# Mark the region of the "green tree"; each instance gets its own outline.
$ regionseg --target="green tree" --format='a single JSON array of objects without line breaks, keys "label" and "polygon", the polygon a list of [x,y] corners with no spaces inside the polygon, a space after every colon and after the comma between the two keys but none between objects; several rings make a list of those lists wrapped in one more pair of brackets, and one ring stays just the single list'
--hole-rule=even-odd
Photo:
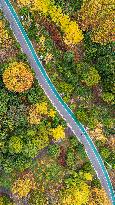
[{"label": "green tree", "polygon": [[104,101],[111,104],[114,104],[114,95],[112,93],[106,92],[107,93],[103,93],[102,96],[101,96]]},{"label": "green tree", "polygon": [[13,136],[10,138],[9,145],[9,152],[12,153],[18,153],[22,152],[23,144],[23,142],[20,136]]},{"label": "green tree", "polygon": [[82,74],[81,79],[82,77],[82,82],[86,83],[87,86],[91,86],[91,87],[99,83],[100,77],[98,71],[93,67],[89,67],[89,69],[85,72]]},{"label": "green tree", "polygon": [[109,149],[105,147],[102,147],[100,151],[101,156],[105,159],[107,159],[111,153]]},{"label": "green tree", "polygon": [[[115,92],[114,77],[114,57],[111,50],[110,52],[112,53],[110,54],[102,56],[100,56],[97,60],[96,68],[98,71],[101,77],[102,84],[102,88],[103,87],[105,92],[110,92],[114,93]],[[112,45],[111,48],[112,50]]]},{"label": "green tree", "polygon": [[38,151],[38,149],[35,145],[35,144],[30,141],[25,145],[24,144],[23,150],[23,154],[28,158],[33,158],[37,155]]},{"label": "green tree", "polygon": [[81,107],[82,108],[78,108],[76,112],[76,116],[79,120],[80,121],[85,125],[87,125],[88,121],[88,116],[87,112],[85,108]]},{"label": "green tree", "polygon": [[8,158],[3,161],[3,165],[2,165],[5,173],[7,173],[7,174],[12,172],[14,168],[13,163],[10,158],[11,157]]}]

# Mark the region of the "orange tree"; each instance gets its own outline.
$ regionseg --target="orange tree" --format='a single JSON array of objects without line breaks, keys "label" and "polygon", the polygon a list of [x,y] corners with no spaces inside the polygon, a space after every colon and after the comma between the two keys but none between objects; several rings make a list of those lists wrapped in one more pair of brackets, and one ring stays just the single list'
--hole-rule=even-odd
[{"label": "orange tree", "polygon": [[95,204],[102,205],[100,204],[106,205],[110,205],[111,204],[108,198],[104,189],[101,189],[95,188],[91,190],[91,196],[89,201],[89,205],[97,205]]},{"label": "orange tree", "polygon": [[23,92],[29,89],[30,88],[31,88],[33,81],[33,75],[31,71],[30,71],[28,66],[25,64],[21,62],[17,63],[19,62],[12,62],[14,63],[10,63],[8,68],[4,71],[3,76],[3,81],[8,90],[21,93],[22,92]]}]

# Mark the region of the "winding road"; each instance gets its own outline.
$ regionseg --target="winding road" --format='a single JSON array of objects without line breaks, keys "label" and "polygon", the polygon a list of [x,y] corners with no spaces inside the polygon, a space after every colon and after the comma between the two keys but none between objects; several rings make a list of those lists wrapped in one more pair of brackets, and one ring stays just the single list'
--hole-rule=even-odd
[{"label": "winding road", "polygon": [[112,204],[113,205],[115,205],[115,201],[114,192],[108,173],[105,167],[102,159],[93,142],[82,124],[78,121],[73,113],[68,106],[63,100],[52,83],[38,57],[33,47],[31,42],[28,37],[20,21],[18,16],[9,0],[0,0],[0,6],[5,16],[9,22],[12,29],[17,40],[20,44],[23,51],[27,56],[29,62],[31,66],[34,70],[36,75],[36,77],[40,85],[51,102],[56,109],[62,117],[67,123],[67,124],[71,129],[80,142],[84,145],[87,154],[93,166],[102,185],[106,191],[109,197]]}]

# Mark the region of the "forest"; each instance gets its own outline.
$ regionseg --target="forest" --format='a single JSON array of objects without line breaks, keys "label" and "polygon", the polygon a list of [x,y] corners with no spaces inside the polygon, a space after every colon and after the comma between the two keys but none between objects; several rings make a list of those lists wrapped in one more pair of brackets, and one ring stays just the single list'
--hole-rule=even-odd
[{"label": "forest", "polygon": [[[77,138],[53,106],[44,92],[36,78],[34,70],[30,65],[27,56],[23,53],[22,49],[13,32],[7,19],[4,15],[2,9],[0,11],[0,205],[105,205],[112,205],[95,172],[84,148]],[[115,186],[115,159],[114,110],[114,96],[115,92],[114,75],[114,13],[114,0],[10,0],[28,36],[32,43],[37,54],[53,84],[63,99],[74,113],[76,117],[84,126],[97,148],[103,160],[105,166],[109,174],[113,187]]]}]

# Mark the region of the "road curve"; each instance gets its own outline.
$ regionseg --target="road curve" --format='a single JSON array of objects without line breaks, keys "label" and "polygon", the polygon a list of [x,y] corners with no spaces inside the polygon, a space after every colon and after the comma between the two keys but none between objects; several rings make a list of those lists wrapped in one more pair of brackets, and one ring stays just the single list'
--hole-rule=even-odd
[{"label": "road curve", "polygon": [[115,205],[115,201],[114,192],[108,173],[105,167],[101,157],[98,152],[93,142],[82,124],[78,121],[73,113],[67,105],[63,100],[51,82],[50,79],[47,74],[36,53],[20,21],[14,9],[9,0],[0,0],[0,6],[3,11],[4,14],[10,23],[11,28],[13,31],[16,38],[20,44],[23,51],[27,56],[29,62],[31,66],[34,70],[36,75],[36,77],[40,85],[51,102],[56,109],[62,117],[67,123],[67,124],[71,129],[80,142],[84,145],[87,154],[93,166],[102,185],[105,189],[109,197],[112,204],[113,205]]}]

